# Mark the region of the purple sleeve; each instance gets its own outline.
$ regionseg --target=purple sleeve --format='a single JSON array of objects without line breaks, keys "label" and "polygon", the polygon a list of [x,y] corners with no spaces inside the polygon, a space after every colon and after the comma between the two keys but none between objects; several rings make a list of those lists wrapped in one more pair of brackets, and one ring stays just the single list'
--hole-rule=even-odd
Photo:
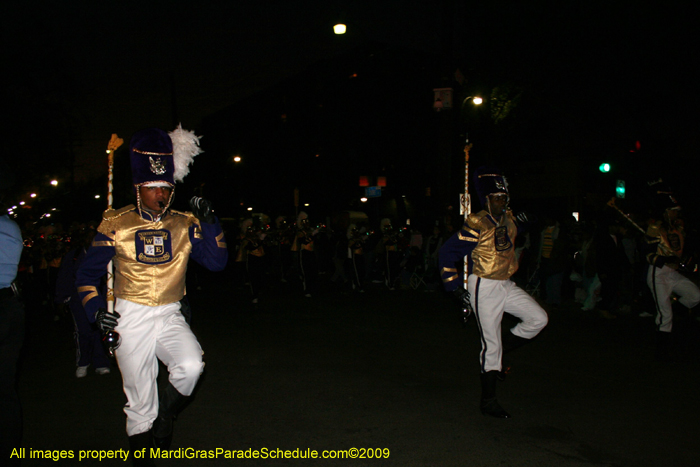
[{"label": "purple sleeve", "polygon": [[228,259],[228,251],[222,228],[217,219],[214,224],[202,223],[193,224],[189,230],[190,240],[193,246],[191,254],[191,258],[204,267],[212,271],[222,271],[226,266]]},{"label": "purple sleeve", "polygon": [[438,266],[445,290],[449,292],[453,291],[462,286],[463,271],[457,265],[462,265],[465,257],[468,256],[478,243],[478,236],[475,236],[478,232],[463,227],[461,231],[455,234],[447,240],[439,250],[438,259]]},{"label": "purple sleeve", "polygon": [[76,286],[86,312],[89,321],[94,323],[94,317],[98,308],[107,308],[105,296],[99,293],[100,284],[103,276],[107,273],[107,266],[115,254],[114,241],[110,238],[102,234],[98,233],[95,238],[76,274]]}]

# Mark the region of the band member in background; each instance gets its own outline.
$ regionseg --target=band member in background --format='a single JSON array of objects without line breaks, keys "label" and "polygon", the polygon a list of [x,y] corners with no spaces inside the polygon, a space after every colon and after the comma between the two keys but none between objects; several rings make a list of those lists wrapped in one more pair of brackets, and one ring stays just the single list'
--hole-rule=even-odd
[{"label": "band member in background", "polygon": [[[520,215],[516,218],[508,208],[509,196],[505,179],[497,169],[481,167],[475,173],[475,187],[483,208],[481,212],[470,214],[463,224],[462,229],[447,240],[439,252],[439,265],[445,289],[456,296],[462,306],[469,310],[473,309],[481,337],[482,347],[480,358],[482,394],[480,407],[483,414],[499,418],[510,418],[510,414],[501,407],[496,398],[496,381],[505,377],[502,371],[502,354],[526,343],[545,327],[548,321],[547,314],[533,298],[515,284],[510,278],[519,269],[513,241],[527,222],[526,215]],[[501,323],[505,311],[522,321],[501,336]],[[464,256],[468,257],[469,272],[467,289],[463,289],[463,271],[461,267]]]},{"label": "band member in background", "polygon": [[313,227],[309,222],[308,214],[302,210],[297,216],[296,227],[296,233],[291,248],[295,266],[302,284],[302,290],[305,297],[311,298],[315,287],[318,275],[318,266],[314,244],[316,235],[319,233],[319,229]]},{"label": "band member in background", "polygon": [[685,307],[692,309],[700,303],[700,291],[694,283],[678,271],[684,267],[683,261],[686,236],[683,222],[680,217],[681,207],[669,189],[660,186],[661,180],[655,188],[655,203],[660,219],[649,225],[646,234],[648,248],[647,261],[650,265],[647,276],[647,283],[653,295],[657,312],[655,320],[657,328],[657,359],[668,359],[672,344],[671,337],[673,318],[672,303],[671,298],[672,294],[678,295],[678,302]]},{"label": "band member in background", "polygon": [[92,229],[85,228],[78,231],[72,236],[71,245],[74,246],[62,259],[57,278],[55,298],[56,302],[66,304],[73,316],[76,351],[76,361],[77,367],[75,373],[77,378],[85,378],[89,366],[92,365],[98,376],[111,373],[109,358],[102,343],[102,336],[100,331],[94,324],[89,322],[82,304],[76,285],[76,274],[83,261],[96,232]]},{"label": "band member in background", "polygon": [[380,229],[382,236],[377,244],[376,249],[377,261],[379,262],[385,284],[389,290],[394,290],[398,277],[399,265],[401,260],[399,248],[399,232],[395,231],[391,223],[391,219],[383,218],[380,222]]},{"label": "band member in background", "polygon": [[358,228],[356,224],[350,224],[347,230],[348,248],[347,250],[348,262],[353,290],[364,294],[363,283],[363,279],[365,275],[364,244],[367,236],[362,230]]},{"label": "band member in background", "polygon": [[266,252],[268,256],[270,265],[271,277],[284,283],[287,283],[287,276],[290,269],[291,261],[291,252],[290,248],[294,237],[294,232],[284,216],[278,216],[274,222],[274,227],[269,231],[265,240]]},{"label": "band member in background", "polygon": [[246,219],[242,222],[236,262],[240,264],[242,268],[242,275],[249,288],[251,295],[251,300],[253,304],[258,304],[260,291],[265,273],[265,267],[263,263],[265,255],[265,249],[263,243],[265,235],[260,229],[256,227],[253,219]]},{"label": "band member in background", "polygon": [[[199,137],[179,127],[170,134],[155,128],[139,131],[131,138],[130,155],[133,183],[137,199],[136,204],[105,212],[97,234],[77,274],[76,283],[89,320],[96,323],[103,332],[116,330],[121,336],[121,344],[116,350],[116,357],[122,376],[124,389],[128,402],[124,410],[127,417],[126,429],[132,453],[143,448],[149,453],[152,446],[169,449],[172,438],[174,417],[191,395],[204,369],[201,347],[181,312],[181,301],[185,295],[185,279],[188,260],[192,259],[211,271],[222,271],[227,263],[228,255],[221,225],[214,215],[209,201],[196,197],[189,201],[193,212],[179,212],[171,209],[176,181],[181,181],[189,171],[189,163],[199,152]],[[115,266],[115,313],[107,313],[105,297],[97,290],[111,258]],[[159,359],[169,371],[169,383],[158,393],[157,380]],[[133,459],[137,465],[153,465],[151,458]]]}]

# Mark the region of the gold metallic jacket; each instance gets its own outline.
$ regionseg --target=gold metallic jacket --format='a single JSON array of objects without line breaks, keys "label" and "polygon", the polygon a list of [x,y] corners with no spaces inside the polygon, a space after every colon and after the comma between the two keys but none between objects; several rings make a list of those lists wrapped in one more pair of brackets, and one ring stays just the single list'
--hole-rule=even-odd
[{"label": "gold metallic jacket", "polygon": [[460,231],[445,242],[439,252],[439,265],[441,274],[446,290],[451,291],[463,284],[462,278],[463,274],[454,266],[468,256],[470,264],[469,273],[486,279],[501,280],[509,279],[518,269],[518,262],[515,254],[514,241],[517,235],[518,229],[511,211],[507,211],[498,222],[484,210],[474,214],[470,214],[465,221]]},{"label": "gold metallic jacket", "polygon": [[675,222],[673,226],[668,227],[662,220],[649,225],[646,232],[646,241],[650,248],[655,250],[649,252],[646,256],[649,264],[655,265],[659,266],[663,264],[663,260],[659,262],[659,259],[664,257],[675,256],[682,259],[684,249],[685,235],[683,223],[679,221]]},{"label": "gold metallic jacket", "polygon": [[495,223],[493,218],[484,210],[476,214],[470,214],[464,227],[469,228],[471,232],[478,231],[478,244],[471,253],[473,264],[472,273],[483,278],[498,280],[504,280],[509,278],[518,270],[518,264],[513,243],[517,234],[517,228],[510,212],[506,212],[501,218],[499,224]]},{"label": "gold metallic jacket", "polygon": [[114,263],[115,267],[115,278],[114,293],[115,297],[150,306],[159,306],[179,301],[185,294],[185,281],[187,265],[192,247],[188,234],[189,228],[194,225],[199,226],[199,221],[190,213],[182,213],[172,210],[158,222],[150,223],[141,218],[136,210],[129,207],[106,213],[97,231],[113,239],[115,251]]},{"label": "gold metallic jacket", "polygon": [[114,297],[149,306],[158,306],[177,302],[184,296],[187,263],[190,258],[212,272],[225,269],[228,259],[228,253],[223,231],[217,219],[213,224],[201,223],[191,213],[168,210],[157,221],[146,212],[140,213],[135,206],[131,205],[121,209],[106,211],[93,242],[76,274],[76,285],[89,320],[93,321],[98,308],[106,308],[107,298],[97,291],[110,259],[114,262]]}]

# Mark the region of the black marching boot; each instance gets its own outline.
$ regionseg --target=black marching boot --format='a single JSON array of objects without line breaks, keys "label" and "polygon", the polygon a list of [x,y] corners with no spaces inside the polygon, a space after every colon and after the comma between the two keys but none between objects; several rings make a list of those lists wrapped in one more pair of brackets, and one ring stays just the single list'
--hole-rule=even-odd
[{"label": "black marching boot", "polygon": [[499,371],[494,370],[481,374],[482,395],[480,407],[482,414],[505,419],[511,418],[511,415],[501,407],[496,398],[496,385],[499,375]]},{"label": "black marching boot", "polygon": [[[130,456],[132,457],[134,466],[139,467],[153,467],[156,465],[150,456],[150,451],[153,446],[153,441],[152,430],[149,431],[130,436],[129,437]],[[135,457],[135,453],[137,452],[145,454],[142,458]]]},{"label": "black marching boot", "polygon": [[170,382],[169,382],[161,394],[159,405],[159,413],[153,425],[153,445],[157,448],[166,450],[170,448],[172,443],[174,419],[178,412],[185,404],[189,398],[179,393]]}]

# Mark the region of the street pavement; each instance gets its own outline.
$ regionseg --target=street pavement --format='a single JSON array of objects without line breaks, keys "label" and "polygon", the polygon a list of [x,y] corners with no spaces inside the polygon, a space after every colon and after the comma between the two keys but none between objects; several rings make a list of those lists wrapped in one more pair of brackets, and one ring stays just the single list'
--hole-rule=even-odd
[{"label": "street pavement", "polygon": [[[569,300],[556,310],[549,310],[550,324],[532,343],[507,355],[504,364],[512,368],[505,382],[498,384],[498,399],[513,419],[501,420],[483,416],[479,410],[478,333],[473,319],[463,327],[455,303],[442,292],[409,289],[389,291],[378,285],[362,294],[352,293],[322,279],[318,293],[307,299],[284,283],[269,289],[256,308],[227,272],[205,276],[199,289],[190,284],[189,295],[194,313],[192,327],[205,352],[206,369],[191,403],[176,421],[173,448],[189,448],[188,454],[209,450],[248,455],[269,453],[268,458],[160,459],[158,466],[390,466],[413,467],[446,466],[607,466],[626,467],[699,465],[698,399],[700,323],[681,314],[678,321],[678,348],[673,362],[655,360],[653,319],[637,317],[636,311],[609,321]],[[131,465],[115,459],[77,461],[78,452],[128,450],[120,375],[115,367],[110,375],[98,376],[91,369],[86,377],[77,380],[69,325],[65,317],[57,323],[37,310],[28,310],[28,334],[20,370],[19,389],[24,411],[23,445],[27,457],[37,451],[73,451],[75,459],[25,459],[22,465]],[[281,456],[325,451],[357,452],[357,458],[301,459]],[[516,322],[506,319],[503,326],[512,327]]]}]

